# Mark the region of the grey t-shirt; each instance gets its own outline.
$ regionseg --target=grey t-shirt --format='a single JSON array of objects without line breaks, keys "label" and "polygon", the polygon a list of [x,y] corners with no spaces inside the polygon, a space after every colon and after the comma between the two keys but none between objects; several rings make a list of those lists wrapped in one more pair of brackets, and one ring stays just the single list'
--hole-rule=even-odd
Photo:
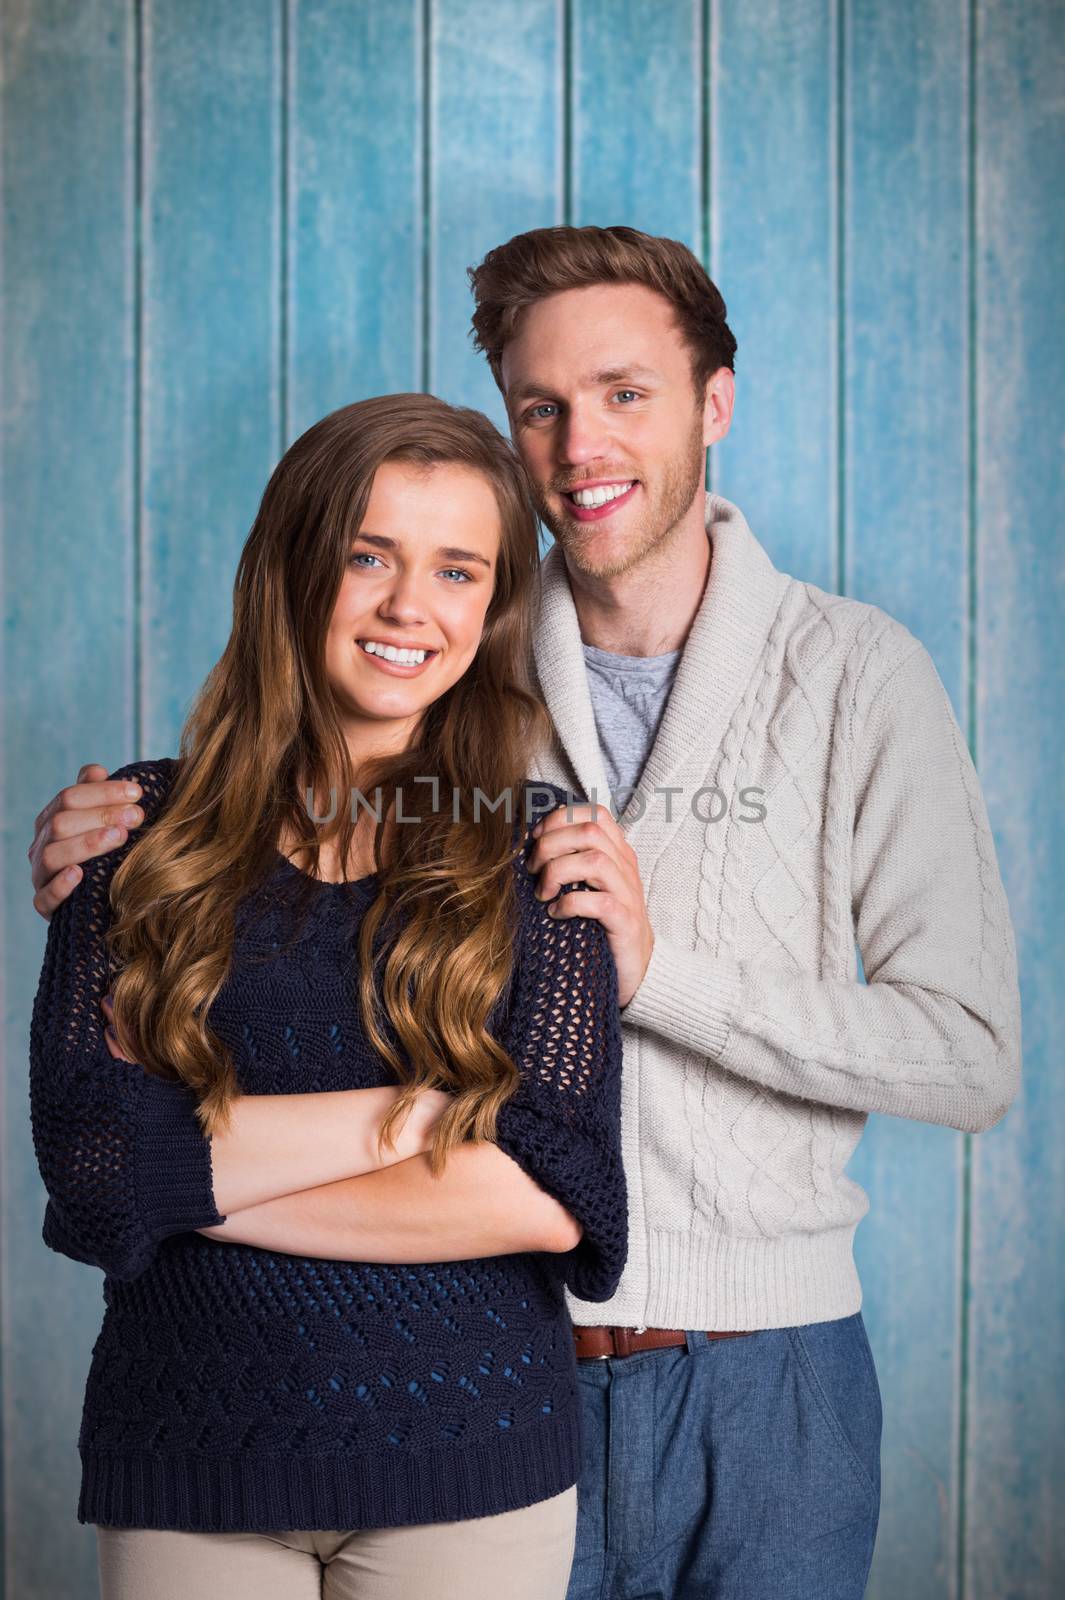
[{"label": "grey t-shirt", "polygon": [[649,657],[615,654],[587,644],[582,644],[592,703],[605,770],[616,800],[612,809],[619,814],[623,812],[651,751],[683,649]]}]

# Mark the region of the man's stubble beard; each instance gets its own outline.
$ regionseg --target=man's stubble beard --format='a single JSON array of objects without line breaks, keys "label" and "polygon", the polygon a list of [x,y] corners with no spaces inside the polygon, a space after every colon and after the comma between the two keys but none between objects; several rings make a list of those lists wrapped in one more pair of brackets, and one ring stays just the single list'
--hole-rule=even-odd
[{"label": "man's stubble beard", "polygon": [[[556,517],[538,485],[532,485],[539,516],[562,548],[568,564],[592,578],[613,578],[639,565],[649,554],[668,541],[677,525],[690,509],[696,496],[704,493],[706,452],[702,436],[702,413],[697,410],[689,434],[682,448],[663,467],[658,490],[648,504],[639,525],[628,531],[621,549],[606,546],[595,558],[592,553],[593,536],[600,524],[579,524],[573,519]],[[641,492],[648,496],[649,490],[646,480],[641,480]]]}]

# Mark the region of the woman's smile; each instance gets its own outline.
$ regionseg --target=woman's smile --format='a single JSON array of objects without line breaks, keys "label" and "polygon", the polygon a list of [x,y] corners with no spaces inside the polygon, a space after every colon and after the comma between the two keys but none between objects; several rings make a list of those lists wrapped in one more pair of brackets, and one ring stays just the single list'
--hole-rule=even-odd
[{"label": "woman's smile", "polygon": [[355,640],[359,655],[376,669],[400,676],[416,676],[441,654],[436,650],[427,650],[423,647],[407,647],[403,649],[372,640]]}]

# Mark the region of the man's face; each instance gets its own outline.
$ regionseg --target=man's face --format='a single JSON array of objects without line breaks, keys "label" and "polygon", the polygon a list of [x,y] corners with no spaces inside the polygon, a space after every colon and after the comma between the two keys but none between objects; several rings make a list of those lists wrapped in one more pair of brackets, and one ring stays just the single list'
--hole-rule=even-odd
[{"label": "man's face", "polygon": [[697,400],[693,383],[691,354],[677,327],[672,307],[664,297],[641,285],[604,285],[561,292],[528,307],[503,352],[501,366],[513,438],[532,480],[540,514],[575,569],[603,579],[628,571],[665,540],[697,501],[701,527],[706,444],[723,433],[715,407]]}]

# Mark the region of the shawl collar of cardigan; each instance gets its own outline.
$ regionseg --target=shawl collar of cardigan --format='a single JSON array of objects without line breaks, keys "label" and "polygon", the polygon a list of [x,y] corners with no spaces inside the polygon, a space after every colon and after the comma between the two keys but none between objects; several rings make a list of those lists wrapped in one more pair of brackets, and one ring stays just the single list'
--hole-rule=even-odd
[{"label": "shawl collar of cardigan", "polygon": [[[775,568],[738,507],[717,494],[706,494],[706,528],[713,552],[708,579],[684,647],[658,732],[638,784],[646,801],[641,815],[636,795],[617,819],[630,844],[657,853],[679,825],[695,790],[707,780],[705,776],[764,648],[771,625],[790,579]],[[563,755],[585,797],[610,805],[610,785],[603,765],[582,649],[579,621],[561,548],[553,543],[541,563],[542,600],[534,651],[539,688],[550,712]],[[681,787],[683,793],[670,797],[671,820],[667,820],[667,797],[654,791],[669,785]]]}]

